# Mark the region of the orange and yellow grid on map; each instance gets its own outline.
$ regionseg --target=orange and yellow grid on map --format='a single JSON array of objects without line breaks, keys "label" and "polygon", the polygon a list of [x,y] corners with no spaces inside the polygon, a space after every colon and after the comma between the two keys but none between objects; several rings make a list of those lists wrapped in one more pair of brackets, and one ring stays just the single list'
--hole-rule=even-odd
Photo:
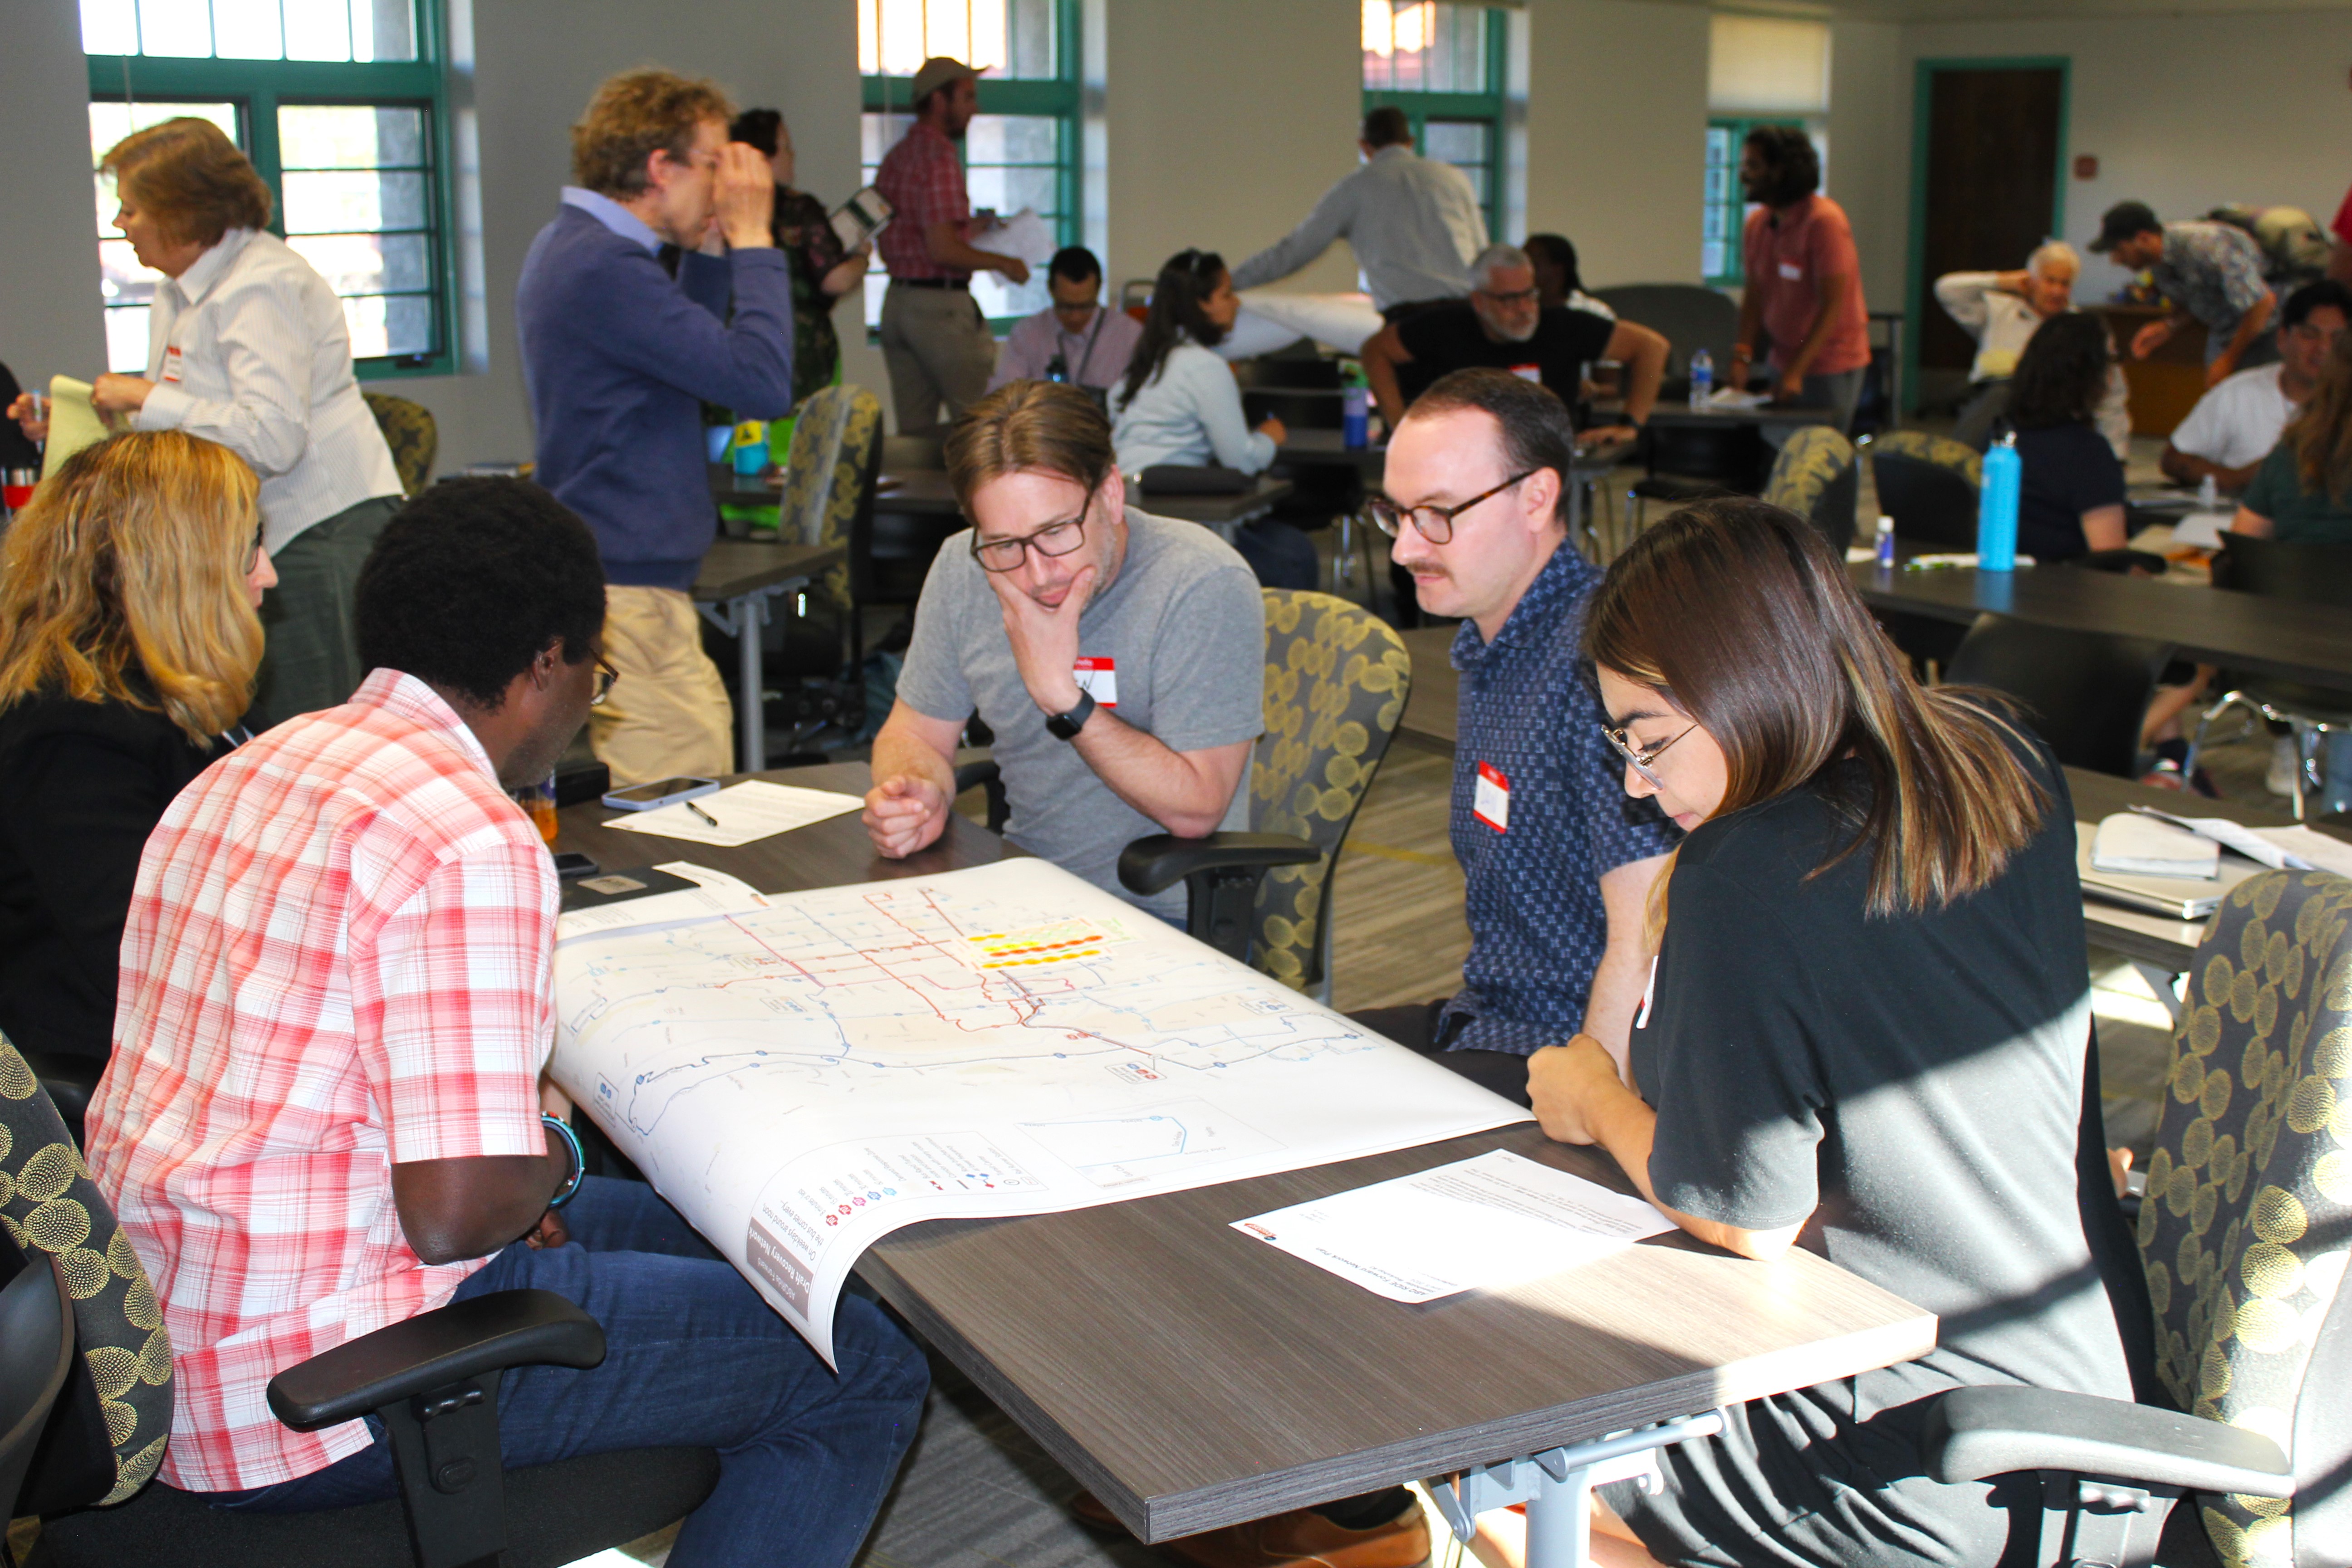
[{"label": "orange and yellow grid on map", "polygon": [[1108,945],[1129,940],[1129,934],[1117,921],[1072,920],[967,938],[975,965],[984,971],[1055,964],[1101,957]]}]

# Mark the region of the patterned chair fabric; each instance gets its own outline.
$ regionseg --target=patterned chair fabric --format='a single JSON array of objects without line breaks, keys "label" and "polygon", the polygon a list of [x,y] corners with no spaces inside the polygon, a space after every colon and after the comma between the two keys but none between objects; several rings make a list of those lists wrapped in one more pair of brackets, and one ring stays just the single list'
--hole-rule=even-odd
[{"label": "patterned chair fabric", "polygon": [[413,499],[431,482],[433,467],[437,452],[437,425],[431,412],[415,401],[369,391],[362,395],[389,445],[404,493]]},{"label": "patterned chair fabric", "polygon": [[1257,966],[1297,991],[1313,991],[1324,983],[1322,947],[1332,874],[1340,845],[1384,754],[1402,712],[1411,684],[1411,658],[1396,632],[1357,605],[1320,593],[1263,589],[1266,626],[1263,733],[1255,751],[1251,778],[1253,831],[1302,836],[1324,852],[1315,863],[1273,868],[1261,885],[1255,909]]},{"label": "patterned chair fabric", "polygon": [[142,1267],[35,1074],[12,1043],[0,1034],[0,1226],[29,1259],[41,1253],[56,1258],[74,1305],[76,1343],[85,1359],[114,1457],[115,1480],[101,1502],[113,1504],[130,1497],[153,1475],[165,1450],[173,1417],[173,1352],[156,1297]]},{"label": "patterned chair fabric", "polygon": [[[814,393],[798,410],[788,458],[786,488],[780,507],[779,539],[805,544],[846,546],[882,430],[881,406],[873,393],[854,384],[835,384]],[[845,561],[825,573],[822,591],[845,614],[851,609],[850,572]]]},{"label": "patterned chair fabric", "polygon": [[2352,880],[2327,873],[2277,871],[2251,879],[2231,891],[2197,950],[2137,1232],[2156,1317],[2158,1373],[2183,1409],[2270,1436],[2290,1455],[2301,1496],[2291,1500],[2233,1495],[2201,1499],[2200,1515],[2216,1552],[2232,1568],[2308,1568],[2352,1562],[2352,1489],[2343,1479],[2352,1458],[2352,1311],[2342,1287],[2352,1240]]},{"label": "patterned chair fabric", "polygon": [[[1827,426],[1814,426],[1795,431],[1782,447],[1773,465],[1762,499],[1813,522],[1842,550],[1853,534],[1854,485],[1839,483],[1855,471],[1856,449],[1844,435]],[[1831,516],[1842,500],[1844,516]]]},{"label": "patterned chair fabric", "polygon": [[1964,476],[1971,485],[1982,486],[1981,455],[1965,445],[1950,438],[1914,430],[1896,430],[1874,438],[1871,448],[1874,458],[1897,457],[1949,469]]}]

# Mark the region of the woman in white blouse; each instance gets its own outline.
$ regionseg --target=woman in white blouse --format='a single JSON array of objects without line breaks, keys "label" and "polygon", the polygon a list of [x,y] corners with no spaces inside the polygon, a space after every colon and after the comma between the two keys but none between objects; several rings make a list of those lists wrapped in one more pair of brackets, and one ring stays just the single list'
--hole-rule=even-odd
[{"label": "woman in white blouse", "polygon": [[1266,468],[1287,434],[1278,419],[1269,418],[1251,430],[1231,367],[1212,350],[1229,331],[1241,306],[1225,265],[1217,254],[1190,248],[1170,258],[1157,277],[1145,325],[1123,381],[1112,389],[1108,402],[1120,470],[1131,478],[1156,465],[1221,466],[1252,475]]},{"label": "woman in white blouse", "polygon": [[[260,610],[267,641],[249,729],[345,701],[362,679],[352,621],[352,589],[371,546],[403,499],[390,449],[357,388],[342,303],[312,266],[268,229],[272,194],[244,155],[213,122],[184,116],[138,132],[112,147],[100,167],[116,177],[120,207],[115,220],[142,264],[166,276],[154,293],[147,375],[104,374],[93,384],[99,413],[138,430],[178,429],[231,448],[258,473],[265,543],[279,580]],[[47,430],[28,421],[26,433],[42,439]],[[10,410],[23,419],[28,399]]]}]

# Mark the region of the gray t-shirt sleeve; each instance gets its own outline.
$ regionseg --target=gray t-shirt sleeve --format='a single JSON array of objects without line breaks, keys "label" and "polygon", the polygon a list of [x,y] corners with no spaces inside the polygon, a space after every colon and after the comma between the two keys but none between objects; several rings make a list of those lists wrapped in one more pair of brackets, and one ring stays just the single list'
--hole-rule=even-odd
[{"label": "gray t-shirt sleeve", "polygon": [[[968,530],[945,541],[927,574],[916,611],[911,638],[898,679],[896,696],[919,713],[937,719],[962,721],[974,712],[974,699],[963,668],[961,645],[963,625],[978,606],[975,595],[993,598],[971,554]],[[983,607],[994,612],[993,602]]]},{"label": "gray t-shirt sleeve", "polygon": [[1152,660],[1151,731],[1171,752],[1192,752],[1255,739],[1263,730],[1263,687],[1265,642],[1264,604],[1258,584],[1237,557],[1229,566],[1206,574],[1181,591],[1162,613]]}]

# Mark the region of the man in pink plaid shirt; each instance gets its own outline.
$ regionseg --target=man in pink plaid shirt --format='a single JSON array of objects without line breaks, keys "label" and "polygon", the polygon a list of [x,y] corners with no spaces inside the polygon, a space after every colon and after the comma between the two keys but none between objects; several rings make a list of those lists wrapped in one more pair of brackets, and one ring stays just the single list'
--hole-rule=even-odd
[{"label": "man in pink plaid shirt", "polygon": [[673,1564],[846,1564],[861,1542],[918,1420],[928,1374],[915,1347],[868,1303],[845,1299],[838,1377],[670,1207],[641,1184],[586,1178],[568,1207],[551,1203],[574,1178],[569,1144],[541,1124],[542,1073],[552,1044],[551,975],[559,883],[545,845],[506,790],[543,779],[610,682],[600,647],[605,584],[593,536],[548,492],[524,481],[480,479],[432,488],[387,526],[358,581],[355,621],[367,679],[350,703],[283,723],[214,764],[173,802],[145,847],[125,931],[112,1063],[89,1110],[89,1163],[154,1286],[175,1350],[175,1429],[160,1479],[225,1507],[278,1512],[339,1507],[395,1495],[391,1447],[371,1419],[301,1435],[278,1424],[265,1400],[272,1375],[338,1344],[458,1299],[518,1288],[551,1289],[583,1306],[605,1329],[608,1360],[592,1373],[530,1366],[504,1373],[499,1393],[504,1463],[518,1468],[593,1452],[682,1444],[718,1448],[722,1479],[680,1532]]},{"label": "man in pink plaid shirt", "polygon": [[996,345],[968,285],[975,271],[995,271],[1015,285],[1027,282],[1029,267],[1018,258],[976,248],[969,241],[972,216],[957,147],[977,110],[976,72],[955,59],[940,56],[926,61],[912,81],[914,123],[881,161],[875,187],[892,206],[893,219],[879,234],[877,244],[889,277],[878,331],[900,432],[919,430],[956,417],[984,395],[993,365]]}]

